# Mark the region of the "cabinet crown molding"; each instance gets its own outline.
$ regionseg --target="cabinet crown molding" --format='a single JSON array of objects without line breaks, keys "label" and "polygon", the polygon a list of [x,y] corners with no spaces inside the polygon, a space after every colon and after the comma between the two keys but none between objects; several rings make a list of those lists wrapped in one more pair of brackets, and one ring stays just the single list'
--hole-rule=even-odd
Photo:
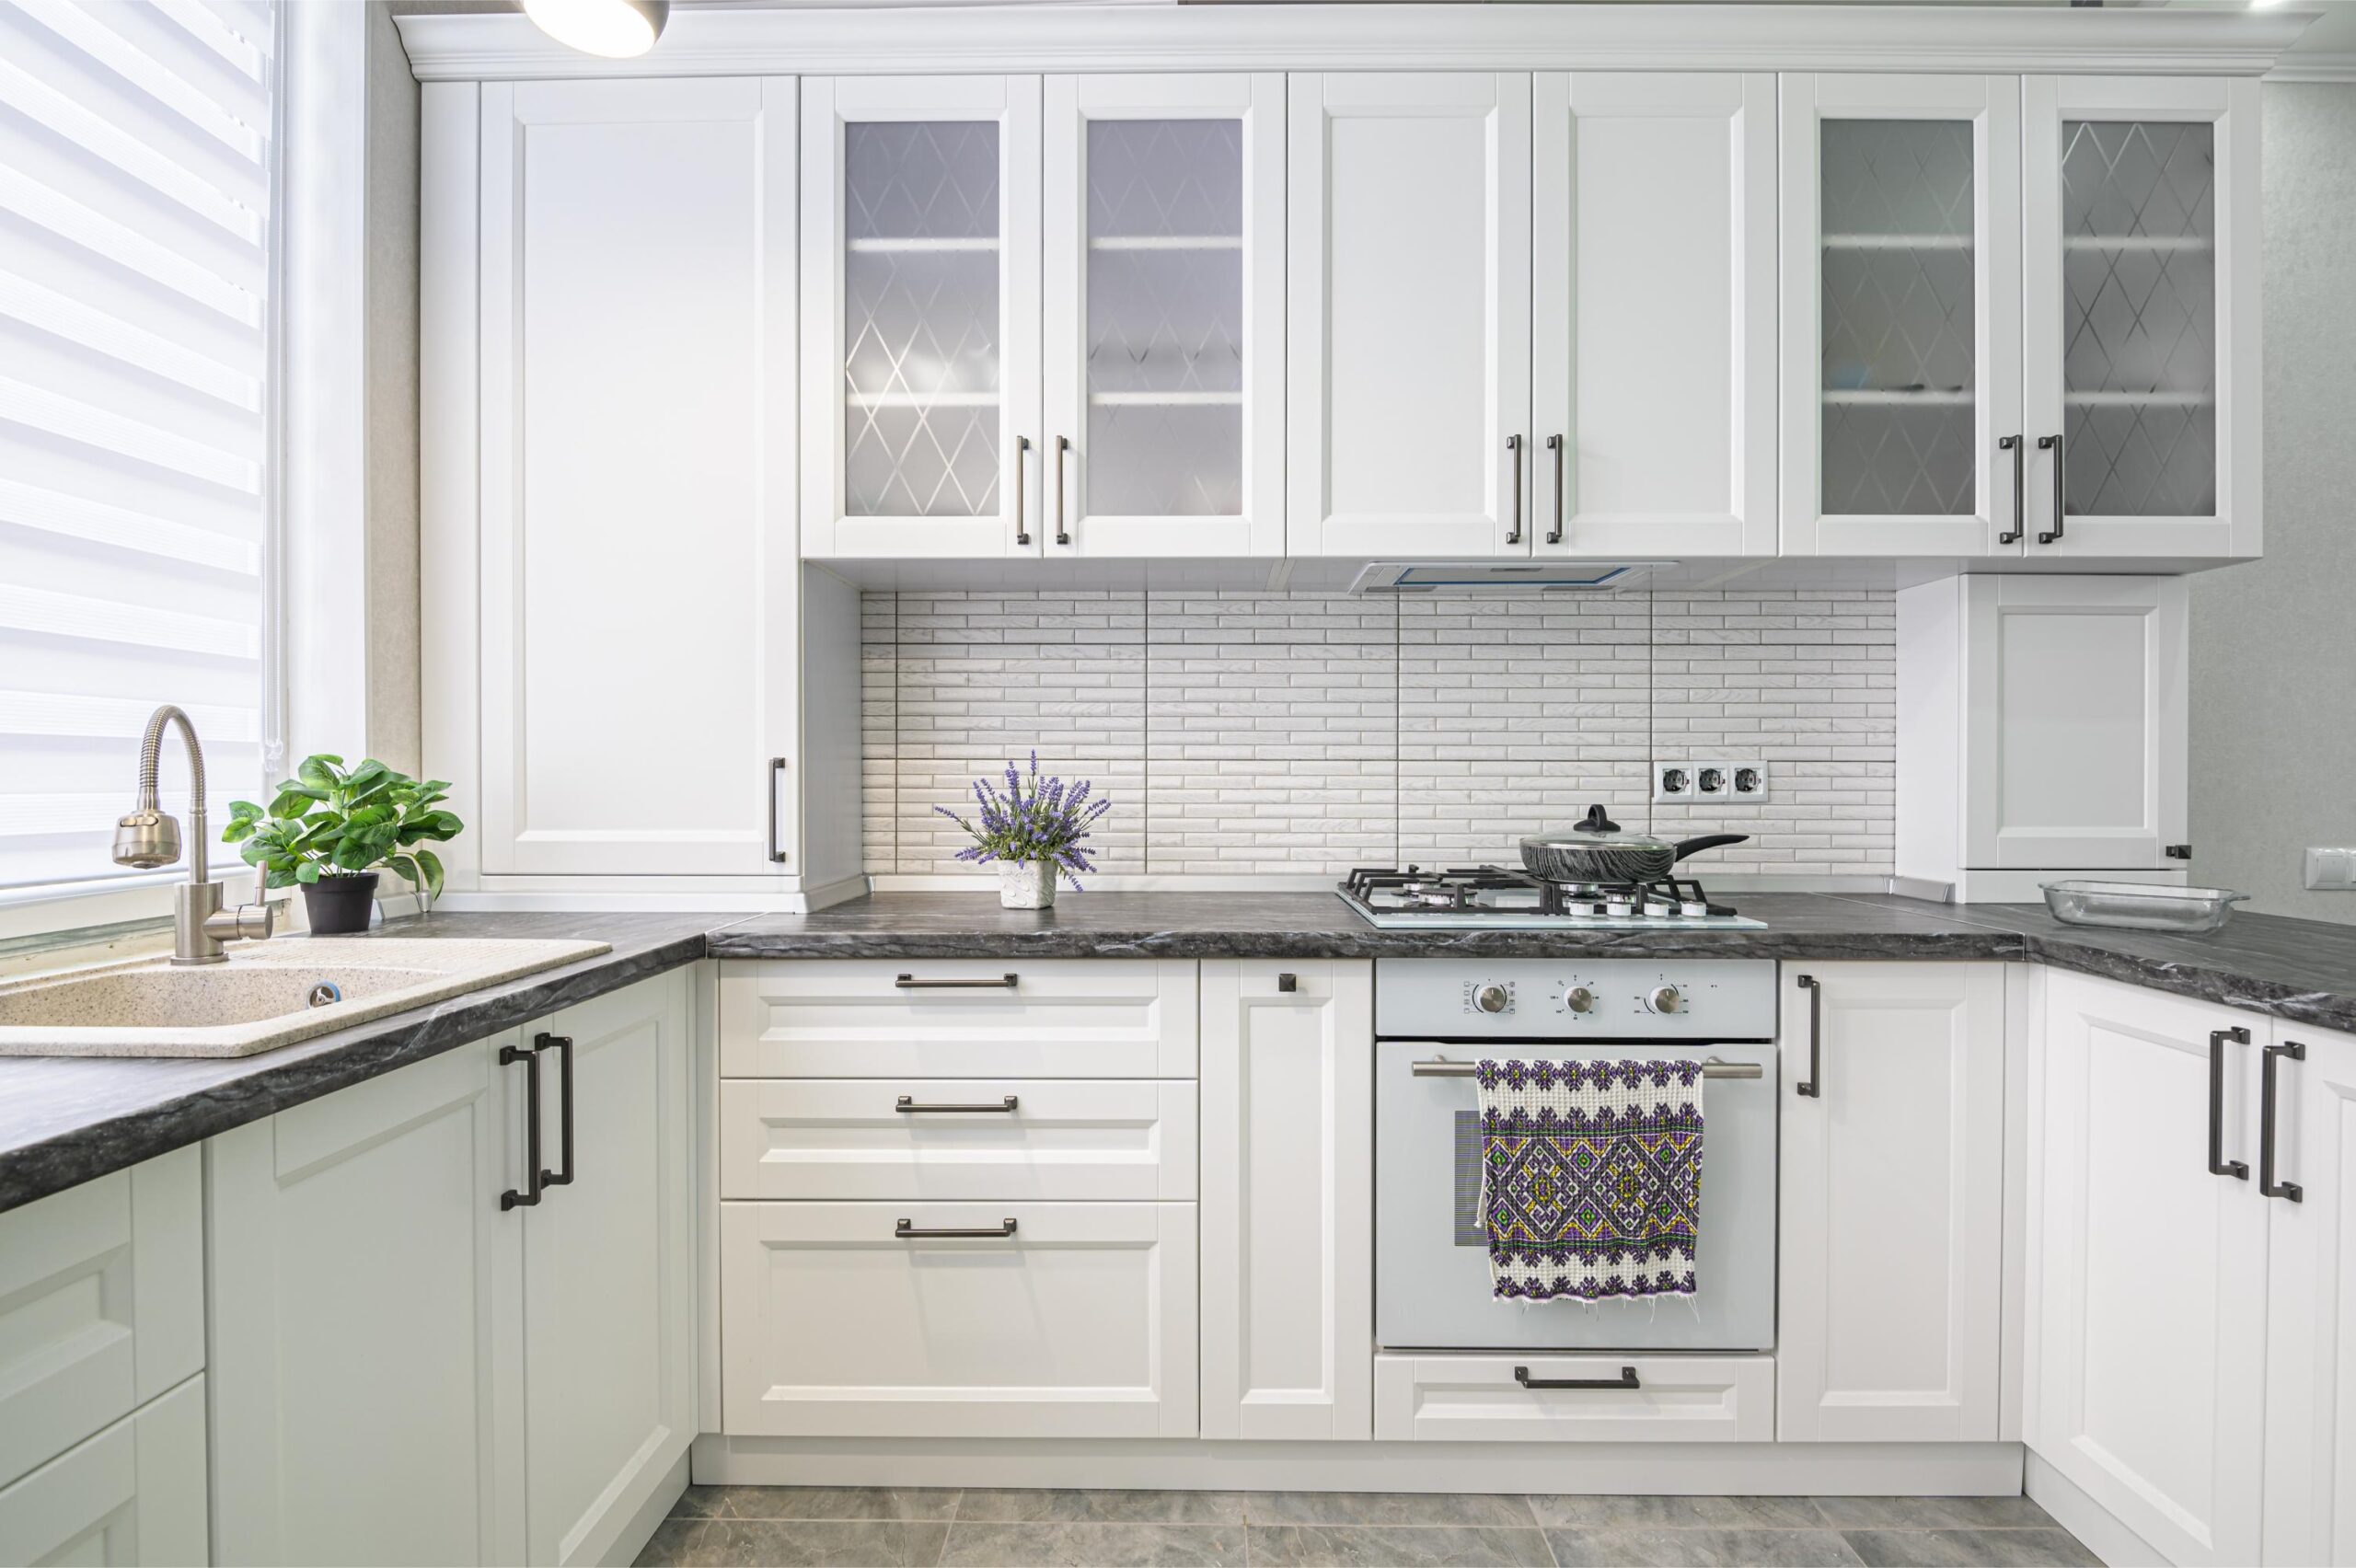
[{"label": "cabinet crown molding", "polygon": [[410,15],[396,19],[419,81],[593,77],[1044,72],[1322,70],[1741,70],[2255,75],[2269,72],[2317,14],[2312,11],[1946,6],[1898,7],[1736,5],[948,5],[926,7],[679,9],[652,52],[626,62],[592,57],[554,41],[522,15]]}]

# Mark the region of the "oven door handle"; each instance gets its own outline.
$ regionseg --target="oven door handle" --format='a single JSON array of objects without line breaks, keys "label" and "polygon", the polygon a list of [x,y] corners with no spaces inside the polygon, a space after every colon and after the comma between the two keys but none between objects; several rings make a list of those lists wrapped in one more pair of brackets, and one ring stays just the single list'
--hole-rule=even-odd
[{"label": "oven door handle", "polygon": [[[1703,1058],[1703,1078],[1707,1079],[1759,1079],[1764,1076],[1763,1065],[1756,1062],[1727,1062],[1715,1056]],[[1477,1075],[1477,1063],[1432,1059],[1414,1061],[1410,1066],[1411,1076],[1418,1078],[1472,1078]]]},{"label": "oven door handle", "polygon": [[1617,1378],[1543,1378],[1531,1377],[1527,1366],[1517,1366],[1512,1368],[1515,1381],[1526,1389],[1536,1390],[1569,1389],[1577,1390],[1634,1389],[1642,1388],[1637,1373],[1634,1366],[1623,1366]]}]

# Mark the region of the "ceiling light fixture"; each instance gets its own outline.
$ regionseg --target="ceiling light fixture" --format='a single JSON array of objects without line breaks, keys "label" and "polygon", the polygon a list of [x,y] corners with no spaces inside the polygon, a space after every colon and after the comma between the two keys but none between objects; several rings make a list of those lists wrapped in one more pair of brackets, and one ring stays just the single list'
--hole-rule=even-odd
[{"label": "ceiling light fixture", "polygon": [[542,30],[560,42],[588,53],[608,58],[629,58],[645,53],[661,35],[670,9],[669,0],[525,0],[524,10]]}]

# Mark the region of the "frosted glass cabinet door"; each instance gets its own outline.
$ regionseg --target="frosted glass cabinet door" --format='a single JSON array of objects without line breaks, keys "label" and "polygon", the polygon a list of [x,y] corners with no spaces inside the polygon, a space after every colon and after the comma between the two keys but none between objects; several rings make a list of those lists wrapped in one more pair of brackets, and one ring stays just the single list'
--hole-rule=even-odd
[{"label": "frosted glass cabinet door", "polygon": [[2016,554],[2015,458],[2020,454],[2019,79],[2014,76],[1792,75],[1783,78],[1783,551],[1795,554],[1945,555]]},{"label": "frosted glass cabinet door", "polygon": [[2259,550],[2258,91],[2254,80],[2028,77],[2024,87],[2024,190],[2030,554],[2255,556]]},{"label": "frosted glass cabinet door", "polygon": [[802,299],[803,543],[805,556],[953,558],[1037,554],[1040,78],[1025,76],[808,78],[803,85]]},{"label": "frosted glass cabinet door", "polygon": [[1048,555],[1281,555],[1283,551],[1284,327],[1284,77],[1267,75],[1058,76],[1045,80],[1045,322],[1044,539]]}]

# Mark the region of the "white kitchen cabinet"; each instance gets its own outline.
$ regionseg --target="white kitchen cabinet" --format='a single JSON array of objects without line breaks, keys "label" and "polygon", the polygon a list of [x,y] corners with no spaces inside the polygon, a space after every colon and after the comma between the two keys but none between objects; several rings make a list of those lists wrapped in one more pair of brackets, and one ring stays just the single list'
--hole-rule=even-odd
[{"label": "white kitchen cabinet", "polygon": [[211,1562],[207,1530],[204,1378],[195,1374],[167,1392],[0,1490],[0,1562],[41,1564],[171,1565],[177,1568]]},{"label": "white kitchen cabinet", "polygon": [[2252,1179],[2273,1183],[2265,1194],[2269,1228],[2267,1408],[2263,1559],[2269,1564],[2356,1564],[2356,1037],[2272,1020],[2270,1055],[2275,1095],[2271,1170],[2262,1142]]},{"label": "white kitchen cabinet", "polygon": [[1372,961],[1212,960],[1203,963],[1202,1167],[1203,1325],[1202,1425],[1207,1438],[1363,1440],[1372,1435]]},{"label": "white kitchen cabinet", "polygon": [[1299,74],[1288,78],[1288,553],[1465,559],[1530,553],[1533,521],[1529,513],[1530,76],[1518,73]]},{"label": "white kitchen cabinet", "polygon": [[2031,1056],[2027,1393],[2023,1433],[2030,1449],[2175,1564],[2246,1564],[2260,1561],[2261,1485],[2266,1433],[2269,1202],[2257,1189],[2257,1068],[2269,1021],[2254,1014],[2058,970],[2048,974],[2044,1049]]},{"label": "white kitchen cabinet", "polygon": [[1992,1441],[1998,1436],[2004,1174],[2004,981],[2000,963],[1837,962],[1784,964],[1780,1036],[1783,1086],[1776,1436],[1784,1441]]},{"label": "white kitchen cabinet", "polygon": [[1532,86],[1533,470],[1529,489],[1537,555],[1771,555],[1776,552],[1776,83],[1772,74],[1539,73]]},{"label": "white kitchen cabinet", "polygon": [[2026,293],[2026,429],[2031,437],[2027,554],[2072,557],[2216,557],[2258,555],[2261,538],[2259,85],[2250,78],[2029,76],[2024,79],[2023,250]]},{"label": "white kitchen cabinet", "polygon": [[1047,556],[1280,556],[1284,553],[1285,310],[1285,78],[1277,73],[1247,75],[1049,75],[1045,82],[1043,506],[1039,530]]},{"label": "white kitchen cabinet", "polygon": [[802,472],[803,553],[811,557],[984,558],[1040,554],[1038,482],[1046,471],[1040,445],[1041,84],[1036,75],[921,77],[810,77],[802,82]]},{"label": "white kitchen cabinet", "polygon": [[2009,75],[1895,75],[1791,74],[1782,77],[1782,552],[1794,555],[1951,556],[2016,554],[2015,458],[2021,434],[2020,78]]},{"label": "white kitchen cabinet", "polygon": [[[214,1537],[223,1561],[244,1563],[602,1562],[670,1476],[694,1436],[692,1264],[685,972],[673,972],[217,1136],[208,1145]],[[542,1136],[527,1134],[536,1078]],[[572,1182],[535,1182],[534,1169]]]},{"label": "white kitchen cabinet", "polygon": [[[1633,1353],[1427,1355],[1386,1352],[1375,1357],[1375,1436],[1381,1441],[1546,1443],[1769,1443],[1774,1438],[1775,1358],[1765,1355],[1654,1356]],[[1585,1386],[1548,1388],[1549,1379]]]},{"label": "white kitchen cabinet", "polygon": [[732,1435],[802,1436],[1141,1438],[1191,1436],[1197,1431],[1195,1213],[1193,1204],[900,1201],[890,1203],[725,1203],[721,1214],[723,1431]]},{"label": "white kitchen cabinet", "polygon": [[794,85],[789,78],[488,83],[479,89],[479,454],[433,451],[435,467],[479,460],[479,596],[427,631],[480,644],[466,698],[430,681],[435,736],[454,735],[451,778],[472,792],[465,708],[479,703],[480,809],[471,835],[485,875],[758,874],[799,870],[799,813],[776,800],[799,758],[801,579],[795,525]]}]

